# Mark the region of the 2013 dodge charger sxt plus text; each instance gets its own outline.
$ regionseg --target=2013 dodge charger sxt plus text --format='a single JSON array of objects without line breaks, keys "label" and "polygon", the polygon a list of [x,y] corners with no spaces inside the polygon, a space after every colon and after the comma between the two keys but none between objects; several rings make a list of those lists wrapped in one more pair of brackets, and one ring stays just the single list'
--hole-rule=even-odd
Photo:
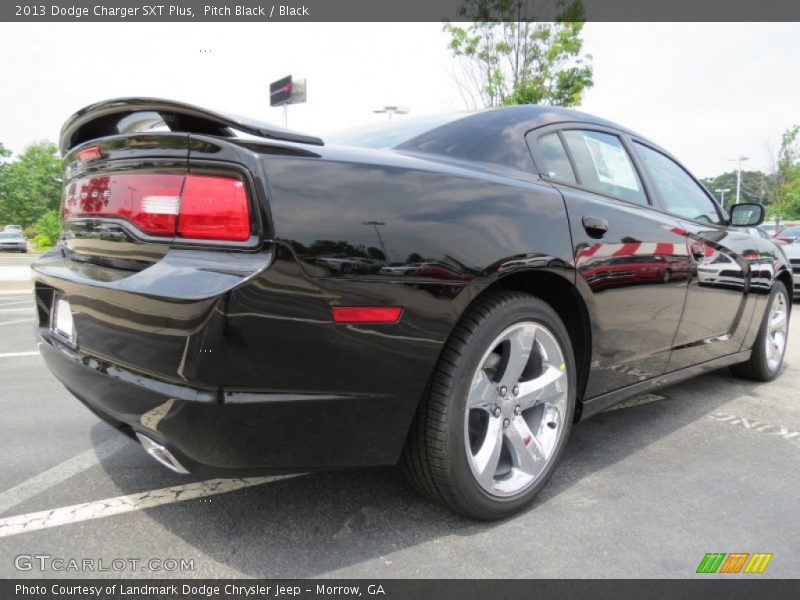
[{"label": "2013 dodge charger sxt plus text", "polygon": [[728,214],[673,156],[628,129],[585,114],[550,107],[520,106],[393,123],[321,139],[171,101],[136,98],[100,102],[75,113],[63,127],[60,144],[65,159],[62,242],[34,265],[40,349],[50,369],[76,397],[103,419],[139,440],[151,455],[171,469],[210,477],[400,463],[415,488],[465,515],[489,520],[517,512],[542,489],[562,454],[573,423],[634,394],[724,366],[749,379],[768,382],[781,371],[794,281],[785,255],[772,241],[749,236],[744,229],[764,219],[761,205],[738,204]]}]

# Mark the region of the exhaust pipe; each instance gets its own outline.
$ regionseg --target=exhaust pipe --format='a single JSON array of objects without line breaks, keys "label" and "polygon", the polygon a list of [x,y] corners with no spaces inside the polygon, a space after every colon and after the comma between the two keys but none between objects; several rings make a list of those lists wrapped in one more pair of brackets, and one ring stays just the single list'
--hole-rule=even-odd
[{"label": "exhaust pipe", "polygon": [[137,432],[136,435],[146,452],[158,462],[169,469],[177,473],[184,474],[189,474],[188,470],[180,464],[178,460],[171,454],[167,448],[144,435]]}]

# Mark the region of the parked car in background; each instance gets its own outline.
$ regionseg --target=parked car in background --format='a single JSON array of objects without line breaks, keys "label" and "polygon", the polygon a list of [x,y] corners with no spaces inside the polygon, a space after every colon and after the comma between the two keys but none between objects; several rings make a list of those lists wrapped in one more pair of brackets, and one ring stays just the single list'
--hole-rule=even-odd
[{"label": "parked car in background", "polygon": [[[624,127],[574,110],[527,105],[386,123],[326,140],[172,101],[137,98],[106,101],[81,109],[65,123],[61,135],[64,191],[62,241],[33,264],[40,350],[53,374],[94,413],[137,440],[158,462],[177,472],[212,477],[399,464],[418,491],[468,517],[497,520],[524,508],[547,483],[564,451],[573,424],[628,397],[729,365],[742,378],[768,382],[780,374],[786,346],[793,280],[788,260],[773,241],[749,236],[743,229],[763,222],[763,205],[742,203],[725,212],[707,190],[665,149]],[[379,246],[391,266],[331,248],[367,253]],[[153,131],[154,115],[165,127]]]},{"label": "parked car in background", "polygon": [[770,239],[770,234],[761,226],[756,227],[747,227],[741,228],[745,231],[751,236],[756,237],[763,239]]},{"label": "parked car in background", "polygon": [[785,228],[781,230],[774,234],[774,239],[784,243],[792,243],[800,239],[800,225],[794,225]]},{"label": "parked car in background", "polygon": [[775,233],[777,226],[777,225],[773,223],[765,223],[759,226],[763,231],[765,231],[770,237]]},{"label": "parked car in background", "polygon": [[786,244],[781,247],[789,260],[792,269],[794,281],[794,292],[793,297],[795,300],[800,299],[800,241],[795,242],[790,244]]},{"label": "parked car in background", "polygon": [[23,231],[21,226],[12,224],[4,225],[3,232],[17,232],[22,233],[22,230]]},{"label": "parked car in background", "polygon": [[27,240],[21,232],[12,230],[0,232],[0,250],[5,251],[10,251],[27,252]]}]

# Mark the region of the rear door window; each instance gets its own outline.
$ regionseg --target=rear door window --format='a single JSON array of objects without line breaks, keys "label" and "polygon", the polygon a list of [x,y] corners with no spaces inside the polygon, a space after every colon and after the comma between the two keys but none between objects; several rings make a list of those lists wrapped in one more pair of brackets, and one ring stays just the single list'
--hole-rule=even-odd
[{"label": "rear door window", "polygon": [[647,204],[647,198],[637,172],[631,159],[618,136],[602,132],[586,130],[563,130],[562,134],[573,159],[577,172],[578,184],[593,191],[639,204]]},{"label": "rear door window", "polygon": [[538,138],[537,143],[540,156],[543,163],[542,174],[548,178],[573,184],[577,184],[577,181],[566,151],[558,134],[554,132]]}]

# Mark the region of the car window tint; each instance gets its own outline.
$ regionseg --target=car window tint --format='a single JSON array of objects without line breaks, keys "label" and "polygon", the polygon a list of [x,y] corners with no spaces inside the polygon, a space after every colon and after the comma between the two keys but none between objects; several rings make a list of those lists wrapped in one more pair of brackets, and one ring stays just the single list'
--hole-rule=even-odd
[{"label": "car window tint", "polygon": [[572,167],[565,149],[557,133],[551,133],[546,135],[539,137],[537,142],[539,153],[543,161],[542,170],[542,174],[549,178],[570,183],[577,183]]},{"label": "car window tint", "polygon": [[575,162],[580,185],[597,192],[641,204],[647,204],[647,199],[637,173],[631,160],[618,137],[606,133],[584,130],[564,130],[562,134]]},{"label": "car window tint", "polygon": [[661,196],[667,211],[676,215],[689,219],[720,224],[721,220],[713,202],[709,197],[685,170],[672,160],[661,153],[635,141],[636,151],[644,163],[654,182]]}]

